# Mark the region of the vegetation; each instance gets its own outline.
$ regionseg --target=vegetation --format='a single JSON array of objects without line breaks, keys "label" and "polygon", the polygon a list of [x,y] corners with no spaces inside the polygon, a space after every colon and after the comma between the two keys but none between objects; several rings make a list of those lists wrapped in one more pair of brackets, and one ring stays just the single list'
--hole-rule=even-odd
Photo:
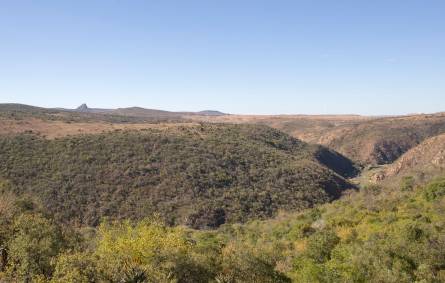
[{"label": "vegetation", "polygon": [[[355,176],[358,171],[356,165],[340,154],[322,146],[311,145],[265,126],[202,124],[149,129],[138,131],[117,131],[99,134],[70,136],[51,140],[30,133],[0,136],[0,282],[185,282],[212,282],[216,283],[259,282],[445,282],[445,176],[425,183],[432,176],[443,175],[442,136],[427,141],[394,164],[400,178],[387,178],[384,185],[371,185],[355,190],[346,178]],[[423,130],[429,134],[439,131],[442,126],[437,125]],[[25,109],[17,118],[24,120],[32,110]],[[425,179],[415,172],[431,173]]]},{"label": "vegetation", "polygon": [[158,212],[169,225],[186,224],[195,228],[214,228],[224,223],[244,222],[253,218],[270,218],[279,210],[300,210],[338,198],[344,190],[354,186],[326,166],[346,165],[334,169],[340,173],[353,173],[355,169],[347,159],[324,148],[309,145],[268,127],[258,126],[204,125],[200,126],[166,129],[154,129],[139,131],[118,131],[96,135],[83,135],[52,140],[48,140],[29,134],[0,137],[0,176],[9,183],[3,190],[34,197],[60,222],[68,222],[72,224],[97,226],[103,217],[114,219],[140,219]]},{"label": "vegetation", "polygon": [[125,221],[104,221],[97,229],[85,228],[75,230],[55,222],[37,206],[28,200],[3,194],[0,199],[0,246],[2,253],[0,280],[27,282],[445,282],[445,179],[438,179],[424,186],[391,190],[379,187],[368,187],[341,199],[303,212],[283,214],[272,220],[250,222],[246,224],[226,224],[214,231],[192,230],[182,227],[168,227],[157,217],[136,222]]},{"label": "vegetation", "polygon": [[388,164],[393,162],[410,149],[416,146],[426,139],[440,134],[445,133],[445,115],[441,114],[435,115],[420,115],[416,116],[380,118],[353,124],[336,127],[322,133],[317,142],[321,143],[343,154],[349,158],[365,165],[377,165]]},{"label": "vegetation", "polygon": [[429,138],[445,133],[445,114],[441,113],[425,115],[417,115],[394,117],[367,117],[350,115],[324,116],[302,116],[298,115],[266,116],[220,115],[206,115],[206,111],[201,113],[173,112],[145,109],[136,107],[111,110],[90,109],[83,112],[77,112],[60,109],[48,109],[16,104],[0,104],[0,118],[16,119],[37,118],[50,121],[57,120],[71,123],[80,122],[137,123],[181,122],[192,121],[259,124],[270,126],[309,143],[320,144],[328,147],[340,153],[363,166],[371,166],[389,164],[393,162],[406,152]]},{"label": "vegetation", "polygon": [[191,117],[191,119],[215,122],[261,124],[275,128],[309,143],[321,144],[328,147],[365,166],[370,166],[390,164],[407,151],[427,139],[445,132],[445,113],[411,115],[395,117],[377,117],[346,115],[280,115],[276,116],[252,115],[232,115],[212,117]]},{"label": "vegetation", "polygon": [[430,180],[442,172],[445,168],[445,134],[440,134],[442,135],[435,136],[426,140],[419,145],[413,148],[404,154],[398,159],[394,163],[371,170],[367,173],[370,177],[376,181],[390,184],[408,178],[423,182]]},{"label": "vegetation", "polygon": [[63,109],[49,109],[25,105],[19,104],[0,104],[0,118],[7,119],[22,120],[32,118],[41,119],[47,121],[63,121],[68,123],[77,122],[97,122],[120,123],[151,123],[185,121],[178,115],[146,115],[141,117],[136,115],[131,115],[124,111],[119,111],[108,113],[80,112]]}]

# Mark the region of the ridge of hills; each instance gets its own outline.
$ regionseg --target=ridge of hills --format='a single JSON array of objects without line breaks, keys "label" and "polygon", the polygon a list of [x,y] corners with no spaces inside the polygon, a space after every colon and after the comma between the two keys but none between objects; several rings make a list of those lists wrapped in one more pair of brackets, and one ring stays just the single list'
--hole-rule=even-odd
[{"label": "ridge of hills", "polygon": [[262,116],[254,115],[250,116],[236,115],[204,118],[192,116],[192,120],[203,119],[208,122],[250,123],[267,125],[280,130],[309,143],[321,144],[333,149],[364,166],[372,166],[392,163],[404,153],[419,144],[426,139],[440,134],[445,133],[445,113],[420,114],[401,116],[391,116],[371,117],[352,115],[316,115],[312,116],[304,115]]},{"label": "ridge of hills", "polygon": [[[124,124],[183,123],[217,123],[240,124],[256,124],[265,125],[275,128],[306,142],[324,145],[338,152],[364,167],[371,166],[390,164],[410,149],[416,146],[426,139],[440,134],[445,133],[445,113],[406,115],[408,116],[389,116],[371,117],[355,115],[285,115],[277,116],[263,115],[229,115],[216,111],[208,110],[200,112],[173,112],[140,108],[138,107],[113,109],[103,109],[89,108],[85,103],[76,110],[48,109],[16,104],[0,104],[0,117],[17,119],[29,117],[49,121],[60,121],[72,123],[101,123]],[[142,125],[135,125],[138,129]]]},{"label": "ridge of hills", "polygon": [[125,116],[144,117],[170,118],[180,118],[186,115],[192,115],[215,116],[221,116],[228,115],[219,111],[211,110],[205,110],[197,112],[175,112],[160,110],[152,109],[148,109],[140,107],[133,107],[123,108],[111,109],[89,108],[85,103],[73,110],[68,110],[71,111],[89,113],[94,113],[109,114]]},{"label": "ridge of hills", "polygon": [[85,104],[80,105],[77,109],[51,108],[47,108],[31,106],[22,104],[8,103],[0,104],[0,117],[3,118],[17,119],[36,118],[48,121],[83,122],[93,122],[122,123],[150,123],[188,121],[190,117],[197,116],[205,117],[216,116],[223,116],[227,114],[218,111],[210,110],[205,110],[197,112],[175,112],[137,107],[110,109],[90,108]]}]

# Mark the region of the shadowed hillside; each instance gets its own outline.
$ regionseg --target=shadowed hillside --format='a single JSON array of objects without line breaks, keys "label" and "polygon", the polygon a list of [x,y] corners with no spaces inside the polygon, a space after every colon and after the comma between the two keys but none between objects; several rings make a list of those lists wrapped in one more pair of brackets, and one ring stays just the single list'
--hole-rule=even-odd
[{"label": "shadowed hillside", "polygon": [[413,148],[404,154],[392,164],[385,167],[379,172],[373,175],[373,179],[376,181],[383,181],[389,178],[392,179],[399,179],[405,177],[413,177],[422,181],[425,179],[430,179],[431,177],[445,173],[445,134],[444,134],[427,139],[419,145]]},{"label": "shadowed hillside", "polygon": [[237,115],[217,117],[192,117],[192,119],[213,122],[242,123],[264,124],[280,130],[307,142],[321,144],[333,149],[352,159],[365,165],[378,165],[391,163],[411,148],[428,138],[445,132],[445,114],[439,113],[428,115],[417,115],[394,117],[369,117],[349,115],[328,115],[322,116],[294,115],[272,116],[249,116]]},{"label": "shadowed hillside", "polygon": [[366,164],[385,164],[392,163],[404,153],[428,138],[445,132],[445,115],[444,114],[432,115],[412,116],[393,118],[384,118],[347,127],[341,127],[320,137],[319,142],[328,146],[344,154],[348,157]]}]

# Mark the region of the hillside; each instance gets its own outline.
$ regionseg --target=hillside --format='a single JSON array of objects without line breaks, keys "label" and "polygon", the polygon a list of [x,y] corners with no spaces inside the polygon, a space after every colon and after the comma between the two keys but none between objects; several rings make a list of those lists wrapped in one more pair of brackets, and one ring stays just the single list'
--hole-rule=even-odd
[{"label": "hillside", "polygon": [[100,123],[123,124],[132,126],[119,126],[114,128],[145,128],[147,124],[166,123],[198,123],[257,124],[270,126],[306,142],[323,145],[336,151],[364,166],[372,166],[392,163],[404,153],[429,138],[445,132],[445,113],[422,115],[413,115],[393,117],[370,117],[354,115],[281,115],[276,116],[246,115],[229,115],[216,111],[188,112],[173,112],[135,107],[130,108],[106,109],[89,108],[84,104],[76,110],[48,109],[16,104],[0,104],[0,118],[12,120],[27,120],[31,118],[47,121],[58,121],[70,123]]},{"label": "hillside", "polygon": [[417,145],[426,139],[445,132],[445,115],[439,114],[435,115],[409,116],[404,117],[384,118],[359,124],[351,127],[341,127],[321,137],[318,142],[334,149],[342,153],[352,159],[367,164],[375,165],[392,163],[404,153]]},{"label": "hillside", "polygon": [[139,219],[158,212],[169,224],[185,224],[197,228],[216,227],[225,222],[243,222],[249,219],[271,217],[279,210],[299,210],[338,198],[344,190],[352,187],[340,174],[347,176],[356,174],[354,166],[349,160],[334,152],[318,146],[309,145],[280,132],[264,126],[232,125],[178,125],[170,127],[145,129],[137,131],[117,131],[98,134],[68,136],[49,140],[32,134],[5,135],[0,138],[0,176],[14,193],[32,195],[59,221],[95,226],[104,217],[123,219]]},{"label": "hillside", "polygon": [[373,179],[376,181],[382,181],[389,178],[397,177],[398,179],[410,176],[420,179],[430,178],[436,175],[445,173],[445,133],[428,139],[404,154],[392,164],[385,167],[379,172],[374,174]]},{"label": "hillside", "polygon": [[264,124],[280,130],[307,142],[321,144],[333,149],[363,165],[379,165],[391,163],[407,151],[428,138],[445,132],[445,113],[424,115],[413,115],[394,117],[370,117],[351,115],[316,115],[312,116],[304,115],[258,116],[251,116],[235,115],[219,117],[196,117],[192,119],[212,122],[243,123]]},{"label": "hillside", "polygon": [[[284,213],[274,219],[263,221],[253,221],[244,225],[225,225],[214,234],[199,235],[198,239],[219,239],[228,244],[221,254],[223,259],[228,249],[238,261],[232,276],[240,274],[246,278],[261,278],[267,282],[275,282],[271,279],[277,271],[288,278],[288,282],[427,282],[445,282],[445,229],[443,204],[445,200],[445,178],[440,178],[423,186],[406,188],[396,187],[392,189],[375,186],[363,188],[359,191],[341,199],[300,213]],[[259,262],[265,263],[262,267],[258,266]],[[251,261],[244,260],[251,256]]]},{"label": "hillside", "polygon": [[6,194],[0,194],[0,239],[2,256],[0,260],[0,280],[7,282],[135,282],[170,282],[201,283],[214,282],[283,283],[369,282],[400,283],[423,282],[439,283],[445,281],[445,211],[443,207],[445,200],[445,179],[441,178],[424,186],[390,189],[374,186],[361,189],[333,202],[296,213],[280,213],[276,218],[263,221],[253,221],[243,224],[226,224],[215,230],[195,230],[182,227],[171,227],[154,217],[135,222],[125,221],[104,221],[95,229],[77,229],[59,224],[32,202]]}]

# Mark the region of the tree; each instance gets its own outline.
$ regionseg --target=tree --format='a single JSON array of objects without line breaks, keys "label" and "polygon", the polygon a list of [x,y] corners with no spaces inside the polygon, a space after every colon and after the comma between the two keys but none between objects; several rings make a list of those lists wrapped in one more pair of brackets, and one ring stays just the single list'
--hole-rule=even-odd
[{"label": "tree", "polygon": [[96,268],[96,263],[95,259],[92,254],[85,252],[76,252],[70,251],[60,255],[57,259],[55,265],[55,270],[52,278],[51,283],[82,283],[97,282],[98,276]]},{"label": "tree", "polygon": [[97,248],[95,254],[98,259],[98,269],[104,279],[115,282],[169,282],[173,281],[182,282],[207,282],[209,279],[205,269],[194,262],[190,255],[192,251],[192,242],[188,240],[184,232],[181,228],[172,228],[166,227],[163,223],[158,220],[145,220],[133,225],[128,221],[117,223],[104,223],[99,227],[98,242]]},{"label": "tree", "polygon": [[53,269],[51,262],[61,250],[64,244],[63,236],[59,227],[55,225],[49,220],[37,214],[21,214],[14,222],[13,226],[14,234],[8,243],[9,253],[8,260],[7,273],[25,282],[28,282],[37,276],[42,275],[48,278],[52,275]]}]

